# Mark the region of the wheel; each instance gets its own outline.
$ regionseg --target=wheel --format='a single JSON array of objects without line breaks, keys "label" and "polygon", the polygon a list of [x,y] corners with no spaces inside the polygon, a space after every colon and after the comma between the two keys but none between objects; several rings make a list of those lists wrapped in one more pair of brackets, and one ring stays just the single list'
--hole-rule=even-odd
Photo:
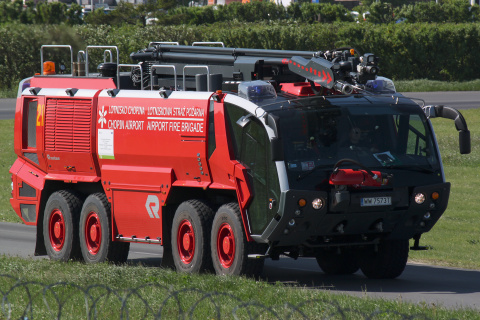
[{"label": "wheel", "polygon": [[316,259],[318,264],[324,273],[328,274],[337,275],[341,275],[352,274],[358,271],[359,267],[358,258],[356,252],[352,249],[343,249],[340,253],[335,249],[331,250],[323,249],[317,253]]},{"label": "wheel", "polygon": [[266,249],[265,247],[254,242],[248,242],[245,233],[238,204],[236,203],[229,203],[220,207],[215,215],[213,222],[211,240],[211,247],[213,266],[217,275],[236,275],[259,276],[263,269],[264,259],[249,259],[247,255],[257,253],[265,253]]},{"label": "wheel", "polygon": [[43,233],[46,250],[48,255],[52,260],[67,261],[71,259],[77,259],[81,258],[80,248],[78,234],[78,220],[82,202],[79,196],[73,191],[62,190],[54,193],[50,196],[45,207],[43,225]]},{"label": "wheel", "polygon": [[378,279],[392,279],[401,275],[405,268],[408,259],[409,245],[408,239],[406,240],[383,240],[378,246],[378,250],[373,250],[373,248],[369,248],[364,251],[360,260],[360,267],[364,275],[369,278]]},{"label": "wheel", "polygon": [[184,202],[177,208],[172,224],[171,241],[171,245],[173,260],[176,270],[180,272],[193,273],[197,273],[207,271],[212,271],[212,267],[209,243],[210,234],[213,212],[211,208],[203,202],[198,200],[189,200]]},{"label": "wheel", "polygon": [[127,260],[130,243],[122,242],[113,242],[112,237],[110,215],[110,205],[105,194],[101,193],[96,193],[87,197],[81,211],[80,218],[80,230],[79,234],[81,251],[85,262],[90,263],[97,263],[107,261],[118,263],[123,263]]}]

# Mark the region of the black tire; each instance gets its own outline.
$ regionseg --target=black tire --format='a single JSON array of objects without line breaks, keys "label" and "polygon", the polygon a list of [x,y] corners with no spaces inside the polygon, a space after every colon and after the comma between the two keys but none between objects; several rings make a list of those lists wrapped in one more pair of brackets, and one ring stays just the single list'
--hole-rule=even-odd
[{"label": "black tire", "polygon": [[212,209],[206,204],[199,200],[189,200],[180,204],[176,211],[172,224],[171,241],[171,252],[176,270],[179,272],[190,273],[209,272],[213,270],[212,267],[209,242],[213,215]]},{"label": "black tire", "polygon": [[405,268],[408,259],[409,245],[408,239],[406,240],[383,240],[378,246],[377,250],[371,247],[364,250],[360,262],[360,267],[364,275],[373,279],[393,279],[401,275]]},{"label": "black tire", "polygon": [[237,203],[231,203],[221,206],[216,213],[213,222],[211,240],[211,248],[213,265],[217,275],[243,275],[257,277],[262,273],[264,264],[264,259],[249,259],[248,254],[264,254],[266,250],[266,246],[258,244],[254,242],[248,242],[246,236],[243,226],[240,210]]},{"label": "black tire", "polygon": [[129,251],[130,243],[122,242],[112,242],[111,215],[111,207],[105,194],[101,193],[95,193],[87,197],[82,208],[80,216],[80,232],[79,230],[80,245],[83,258],[86,263],[98,263],[107,261],[115,263],[123,263],[127,260]]},{"label": "black tire", "polygon": [[340,275],[353,274],[359,270],[359,266],[358,257],[356,253],[353,249],[348,249],[344,248],[339,252],[335,249],[330,250],[326,249],[322,249],[317,253],[316,258],[318,264],[324,273],[334,275]]},{"label": "black tire", "polygon": [[80,245],[78,235],[78,224],[80,211],[82,203],[80,196],[72,191],[62,190],[53,193],[49,198],[45,207],[43,223],[43,234],[45,247],[48,255],[52,260],[65,261],[72,259],[76,260],[81,258]]}]

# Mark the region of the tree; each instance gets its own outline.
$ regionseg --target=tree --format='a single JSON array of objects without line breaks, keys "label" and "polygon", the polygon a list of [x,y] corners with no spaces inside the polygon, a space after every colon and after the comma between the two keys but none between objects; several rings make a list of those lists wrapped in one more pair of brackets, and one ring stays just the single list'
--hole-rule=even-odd
[{"label": "tree", "polygon": [[28,1],[25,3],[26,7],[22,12],[20,15],[19,19],[21,23],[26,24],[32,24],[34,23],[36,18],[35,3],[32,1]]},{"label": "tree", "polygon": [[82,13],[82,8],[79,4],[75,3],[73,3],[66,13],[67,19],[67,24],[72,25],[78,25],[83,24]]},{"label": "tree", "polygon": [[52,3],[39,2],[37,5],[37,13],[35,23],[40,24],[59,24],[65,22],[66,18],[67,4],[60,2],[50,2]]}]

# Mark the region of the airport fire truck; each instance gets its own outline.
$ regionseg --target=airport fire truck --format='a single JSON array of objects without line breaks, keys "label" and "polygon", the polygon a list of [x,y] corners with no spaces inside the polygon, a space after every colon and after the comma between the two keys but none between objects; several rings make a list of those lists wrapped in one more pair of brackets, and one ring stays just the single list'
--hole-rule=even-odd
[{"label": "airport fire truck", "polygon": [[[25,224],[37,226],[35,255],[47,255],[55,260],[83,259],[86,263],[126,262],[131,242],[151,243],[163,246],[162,264],[173,266],[180,272],[214,272],[220,275],[260,275],[265,259],[313,257],[324,272],[330,274],[350,274],[361,270],[368,278],[396,278],[403,272],[410,250],[426,249],[419,242],[422,234],[430,230],[446,210],[451,185],[445,179],[440,154],[430,118],[441,117],[455,120],[461,153],[470,153],[470,136],[465,120],[457,110],[442,106],[425,106],[396,92],[392,80],[378,76],[378,57],[349,48],[313,52],[216,47],[204,43],[187,46],[170,43],[150,42],[146,48],[130,55],[131,64],[120,64],[118,48],[113,46],[90,46],[78,53],[76,62],[70,46],[56,46],[70,49],[71,67],[44,60],[44,54],[51,46],[41,47],[41,73],[20,82],[16,107],[14,149],[18,157],[12,167],[12,207]],[[104,58],[95,71],[91,71],[93,58],[100,59]]]}]

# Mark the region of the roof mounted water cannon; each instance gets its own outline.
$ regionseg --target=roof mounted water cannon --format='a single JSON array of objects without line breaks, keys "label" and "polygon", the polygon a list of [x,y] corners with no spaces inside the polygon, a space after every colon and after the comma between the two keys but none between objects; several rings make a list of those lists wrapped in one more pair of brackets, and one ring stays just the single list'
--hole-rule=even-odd
[{"label": "roof mounted water cannon", "polygon": [[343,81],[337,81],[334,86],[335,89],[343,94],[348,95],[350,95],[353,91],[353,86]]},{"label": "roof mounted water cannon", "polygon": [[357,69],[356,80],[360,83],[365,84],[369,80],[374,80],[379,71],[378,62],[379,58],[374,55],[370,53],[368,53],[361,57],[360,58],[360,64],[357,65]]}]

